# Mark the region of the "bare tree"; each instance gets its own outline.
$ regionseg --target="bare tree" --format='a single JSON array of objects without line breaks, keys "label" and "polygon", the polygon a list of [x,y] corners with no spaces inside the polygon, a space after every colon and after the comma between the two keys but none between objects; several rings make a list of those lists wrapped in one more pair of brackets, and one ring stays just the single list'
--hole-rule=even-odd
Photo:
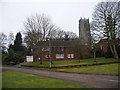
[{"label": "bare tree", "polygon": [[8,43],[6,43],[7,39],[7,37],[4,33],[0,33],[0,47],[3,51],[6,47],[4,46]]},{"label": "bare tree", "polygon": [[51,31],[50,35],[51,39],[58,40],[62,40],[63,39],[65,35],[65,31],[58,29]]},{"label": "bare tree", "polygon": [[50,33],[51,39],[56,40],[65,40],[66,36],[68,36],[66,37],[70,40],[78,38],[76,34],[72,32],[68,31],[61,30],[59,29],[55,29],[57,30],[52,30]]},{"label": "bare tree", "polygon": [[67,37],[70,39],[75,39],[79,37],[75,34],[77,33],[75,33],[68,31],[64,33],[69,36]]},{"label": "bare tree", "polygon": [[96,61],[96,52],[98,40],[99,42],[102,37],[102,35],[97,33],[95,30],[96,30],[94,26],[93,27],[93,23],[94,22],[90,23],[91,33],[91,41],[93,54],[94,60],[95,63]]},{"label": "bare tree", "polygon": [[63,39],[65,36],[65,31],[61,30],[59,30],[58,29],[57,34],[58,39]]},{"label": "bare tree", "polygon": [[8,40],[9,45],[12,44],[13,46],[14,40],[14,35],[11,31],[11,33],[9,33]]},{"label": "bare tree", "polygon": [[55,29],[55,25],[52,23],[50,18],[44,14],[40,15],[36,14],[35,16],[28,17],[25,23],[24,22],[25,31],[24,29],[25,33],[24,31],[25,37],[25,42],[31,47],[32,51],[33,51],[38,43],[38,42],[43,41],[45,41],[50,32]]},{"label": "bare tree", "polygon": [[95,34],[99,36],[100,40],[101,39],[107,38],[110,48],[110,49],[112,53],[115,58],[119,58],[118,57],[116,49],[116,39],[119,35],[118,34],[120,31],[120,2],[102,2],[98,3],[93,14],[92,25],[93,29],[92,27],[92,30]]},{"label": "bare tree", "polygon": [[[100,37],[98,37],[100,36],[95,33],[91,31],[91,38],[92,36],[91,40],[92,48],[94,60],[95,63],[96,61],[96,44]],[[91,28],[92,28],[92,27],[91,26]]]}]

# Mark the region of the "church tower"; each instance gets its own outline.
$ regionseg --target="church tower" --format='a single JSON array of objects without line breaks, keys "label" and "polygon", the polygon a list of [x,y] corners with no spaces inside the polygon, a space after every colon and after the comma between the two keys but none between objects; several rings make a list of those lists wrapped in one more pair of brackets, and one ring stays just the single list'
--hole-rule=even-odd
[{"label": "church tower", "polygon": [[91,57],[91,39],[90,28],[89,19],[80,19],[79,22],[79,37],[81,49],[81,58],[87,58]]}]

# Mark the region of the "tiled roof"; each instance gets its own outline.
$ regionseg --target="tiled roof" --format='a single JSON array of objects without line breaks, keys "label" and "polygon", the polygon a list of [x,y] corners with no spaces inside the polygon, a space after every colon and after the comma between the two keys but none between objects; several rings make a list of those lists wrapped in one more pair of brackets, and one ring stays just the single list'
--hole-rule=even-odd
[{"label": "tiled roof", "polygon": [[51,40],[50,42],[48,41],[44,41],[40,43],[39,44],[40,47],[49,46],[49,42],[50,44],[50,46],[55,47],[73,47],[74,43],[74,41],[68,41],[56,40]]}]

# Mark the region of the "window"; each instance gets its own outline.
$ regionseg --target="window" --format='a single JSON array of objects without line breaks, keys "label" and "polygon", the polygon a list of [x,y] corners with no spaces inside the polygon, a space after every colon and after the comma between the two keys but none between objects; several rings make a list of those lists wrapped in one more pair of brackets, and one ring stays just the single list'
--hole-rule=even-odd
[{"label": "window", "polygon": [[43,46],[42,51],[49,51],[51,49],[48,47],[44,47]]},{"label": "window", "polygon": [[74,58],[74,54],[68,54],[68,58]]},{"label": "window", "polygon": [[61,47],[61,51],[64,51],[64,47]]},{"label": "window", "polygon": [[45,55],[45,58],[49,58],[51,56],[49,55]]},{"label": "window", "polygon": [[57,51],[60,51],[60,47],[57,47]]},{"label": "window", "polygon": [[64,54],[56,54],[56,58],[58,59],[59,58],[64,58]]},{"label": "window", "polygon": [[104,46],[101,46],[101,50],[103,50]]},{"label": "window", "polygon": [[59,47],[58,46],[57,51],[64,51],[64,47]]}]

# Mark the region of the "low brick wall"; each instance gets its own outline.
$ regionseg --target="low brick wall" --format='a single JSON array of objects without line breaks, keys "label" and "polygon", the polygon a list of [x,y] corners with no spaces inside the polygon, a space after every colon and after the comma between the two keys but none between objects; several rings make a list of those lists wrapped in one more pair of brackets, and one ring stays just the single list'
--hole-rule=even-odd
[{"label": "low brick wall", "polygon": [[[88,66],[101,65],[107,64],[120,63],[120,62],[109,62],[107,63],[102,63],[90,64],[80,65],[76,65],[64,66],[53,66],[50,68],[66,68],[77,67]],[[24,65],[20,65],[23,67],[30,67],[43,68],[49,68],[51,67],[41,66],[36,66]]]}]

